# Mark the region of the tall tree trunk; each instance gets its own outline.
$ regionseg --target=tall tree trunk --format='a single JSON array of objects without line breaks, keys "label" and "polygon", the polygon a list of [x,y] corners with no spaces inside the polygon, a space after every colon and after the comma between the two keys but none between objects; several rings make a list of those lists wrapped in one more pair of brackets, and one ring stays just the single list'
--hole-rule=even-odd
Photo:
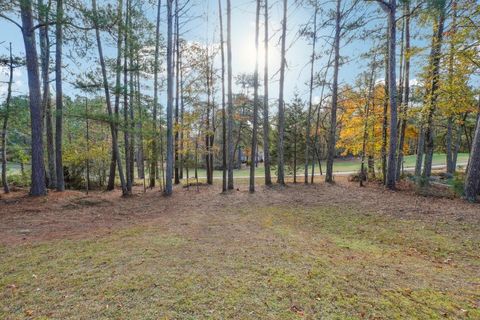
[{"label": "tall tree trunk", "polygon": [[173,66],[172,62],[173,54],[172,50],[173,45],[172,14],[172,10],[173,0],[167,0],[167,134],[167,151],[166,160],[165,195],[171,195],[173,191],[172,185],[173,171],[173,158],[174,154],[173,145],[173,112],[173,86],[174,82],[173,75]]},{"label": "tall tree trunk", "polygon": [[125,156],[126,184],[127,189],[130,193],[132,190],[133,178],[131,174],[131,169],[133,161],[131,158],[130,147],[131,149],[130,132],[129,109],[129,99],[128,90],[129,86],[128,75],[128,68],[129,40],[128,32],[129,22],[129,0],[126,0],[126,7],[125,11],[126,13],[123,36],[124,37],[123,72],[123,99],[124,141]]},{"label": "tall tree trunk", "polygon": [[308,172],[310,159],[309,156],[309,150],[311,147],[310,130],[311,124],[313,97],[314,70],[315,58],[316,43],[317,33],[317,18],[318,8],[316,4],[315,7],[313,24],[314,29],[312,38],[312,50],[310,72],[309,99],[309,104],[307,120],[306,131],[305,159],[304,176],[304,183],[308,185]]},{"label": "tall tree trunk", "polygon": [[86,190],[87,196],[90,189],[90,158],[89,160],[90,152],[89,143],[90,139],[89,124],[88,103],[88,99],[86,97],[85,102],[85,110],[86,138],[86,161],[85,159],[86,165]]},{"label": "tall tree trunk", "polygon": [[396,179],[396,156],[398,135],[397,132],[397,99],[396,76],[396,6],[397,8],[396,0],[390,0],[389,2],[388,19],[389,31],[388,62],[389,60],[388,67],[389,73],[388,77],[389,81],[389,95],[390,117],[390,132],[389,143],[388,164],[386,180],[386,187],[390,189],[395,189]]},{"label": "tall tree trunk", "polygon": [[407,115],[409,102],[410,92],[410,60],[411,56],[410,47],[410,12],[409,3],[408,1],[404,3],[405,27],[405,40],[404,59],[405,63],[404,70],[404,75],[403,79],[404,83],[403,88],[403,95],[401,109],[402,114],[401,117],[401,123],[400,130],[398,151],[397,166],[397,171],[396,175],[398,180],[400,181],[402,164],[403,164],[404,152],[405,135],[407,126]]},{"label": "tall tree trunk", "polygon": [[232,55],[231,32],[231,0],[227,0],[227,88],[228,102],[227,113],[228,117],[227,126],[228,156],[228,189],[231,190],[234,188],[233,168],[234,166],[234,152],[235,154],[233,139],[233,105],[232,82],[233,82],[232,75]]},{"label": "tall tree trunk", "polygon": [[443,39],[443,34],[445,18],[445,8],[441,8],[440,14],[437,22],[434,26],[434,32],[432,42],[432,47],[430,56],[431,76],[430,74],[431,84],[430,91],[427,96],[428,100],[427,120],[425,134],[425,152],[424,169],[422,175],[424,179],[428,179],[431,175],[434,146],[434,136],[433,119],[437,106],[437,102],[439,82],[441,51]]},{"label": "tall tree trunk", "polygon": [[222,102],[222,192],[227,192],[227,142],[226,121],[225,98],[225,55],[224,48],[223,25],[223,15],[221,3],[221,0],[218,0],[219,22],[220,31],[221,61],[221,80]]},{"label": "tall tree trunk", "polygon": [[93,19],[96,36],[98,50],[100,63],[102,72],[102,77],[105,94],[105,97],[108,115],[110,119],[110,125],[112,140],[113,152],[116,158],[118,171],[121,183],[122,193],[124,196],[129,194],[129,191],[127,189],[119,150],[118,143],[116,128],[116,124],[111,104],[110,96],[110,92],[107,75],[106,66],[104,58],[102,44],[100,34],[100,30],[98,24],[99,17],[98,16],[97,9],[96,0],[92,0]]},{"label": "tall tree trunk", "polygon": [[150,181],[149,186],[151,188],[155,187],[156,177],[156,173],[158,161],[158,153],[157,142],[158,136],[157,132],[158,94],[158,74],[159,70],[160,40],[160,28],[161,6],[161,0],[158,0],[156,25],[155,44],[154,71],[154,95],[152,121],[153,119],[153,134],[151,148],[151,158],[149,179]]},{"label": "tall tree trunk", "polygon": [[260,0],[256,0],[256,13],[255,36],[255,60],[254,83],[254,98],[252,131],[251,154],[250,173],[249,188],[249,192],[255,192],[255,164],[257,157],[257,138],[258,116],[258,111],[259,99],[258,95],[259,79],[258,61],[259,57],[259,35],[260,13]]},{"label": "tall tree trunk", "polygon": [[137,61],[137,66],[135,74],[136,80],[136,99],[138,114],[138,120],[136,121],[137,125],[138,138],[137,147],[137,170],[138,178],[145,179],[144,156],[143,130],[143,111],[141,94],[140,73],[140,69],[139,67],[140,63],[140,59],[137,52],[136,63]]},{"label": "tall tree trunk", "polygon": [[279,86],[278,117],[278,145],[277,149],[278,163],[278,170],[277,183],[285,186],[284,159],[284,130],[285,120],[284,109],[285,105],[284,98],[284,86],[286,59],[285,55],[286,53],[286,39],[287,17],[287,7],[288,5],[287,0],[283,0],[283,14],[282,27],[281,50],[281,55],[280,78]]},{"label": "tall tree trunk", "polygon": [[425,146],[425,131],[423,125],[424,124],[420,124],[420,130],[417,145],[417,151],[415,171],[415,175],[417,179],[421,177],[423,159]]},{"label": "tall tree trunk", "polygon": [[180,75],[179,69],[180,65],[179,64],[180,55],[179,50],[179,23],[178,0],[175,0],[175,32],[174,41],[175,47],[174,51],[175,59],[174,65],[175,65],[175,123],[175,146],[174,150],[175,154],[175,167],[174,178],[175,184],[180,184],[179,161],[179,132],[178,128],[179,122],[179,73]]},{"label": "tall tree trunk", "polygon": [[4,116],[1,135],[1,142],[2,164],[2,185],[5,193],[9,193],[10,191],[8,183],[7,174],[7,144],[6,146],[7,132],[10,108],[11,95],[12,91],[13,75],[14,70],[13,63],[12,46],[10,42],[9,47],[9,77],[7,90],[7,94],[4,111]]},{"label": "tall tree trunk", "polygon": [[45,23],[47,20],[49,15],[51,2],[49,1],[47,6],[44,5],[43,0],[38,0],[39,19],[39,23],[46,25],[39,28],[40,44],[41,75],[43,87],[42,104],[42,109],[45,119],[47,151],[47,164],[48,188],[56,188],[55,154],[54,143],[54,133],[52,119],[52,110],[50,92],[49,65],[50,61],[50,46],[48,30],[49,26]]},{"label": "tall tree trunk", "polygon": [[63,124],[63,99],[62,76],[62,56],[63,34],[63,0],[57,0],[56,34],[56,68],[55,73],[56,77],[55,81],[56,85],[56,113],[55,148],[56,180],[56,191],[65,191],[65,186],[63,168],[62,146]]},{"label": "tall tree trunk", "polygon": [[382,161],[381,166],[383,183],[385,186],[387,179],[387,149],[388,127],[388,117],[389,95],[390,97],[389,91],[390,87],[389,86],[390,81],[389,76],[389,62],[388,51],[385,57],[385,84],[384,89],[385,91],[383,105],[382,137],[381,152],[381,159]]},{"label": "tall tree trunk", "polygon": [[293,158],[293,181],[295,185],[297,182],[297,119],[295,119],[294,132],[294,139]]},{"label": "tall tree trunk", "polygon": [[480,118],[478,118],[477,121],[475,133],[472,143],[468,169],[466,174],[464,190],[465,196],[467,200],[471,202],[475,202],[480,191]]},{"label": "tall tree trunk", "polygon": [[[314,142],[313,145],[313,149],[316,154],[319,166],[320,173],[322,176],[322,168],[321,163],[320,152],[318,151],[319,139],[320,118],[321,112],[321,108],[324,98],[325,89],[328,72],[332,61],[332,57],[334,52],[334,44],[330,50],[328,61],[323,75],[323,82],[319,102],[317,113]],[[315,183],[314,182],[315,172],[315,161],[312,161],[311,184]]]},{"label": "tall tree trunk", "polygon": [[333,183],[333,164],[335,155],[336,137],[337,116],[338,96],[338,77],[339,71],[340,49],[341,23],[341,0],[337,0],[336,7],[335,27],[334,46],[334,63],[332,91],[332,100],[331,117],[329,135],[328,140],[327,153],[326,176],[325,181],[329,183]]},{"label": "tall tree trunk", "polygon": [[[120,95],[122,91],[121,82],[122,67],[121,62],[122,62],[123,30],[123,0],[118,0],[117,15],[118,22],[117,29],[117,50],[116,67],[115,69],[116,73],[115,96],[114,106],[115,120],[118,126],[119,115]],[[107,190],[114,190],[115,184],[116,159],[114,151],[112,152],[111,158],[109,180],[108,179]],[[118,137],[118,131],[116,128],[116,133]],[[113,151],[113,144],[112,149]]]},{"label": "tall tree trunk", "polygon": [[368,85],[369,85],[367,99],[365,104],[364,113],[364,122],[362,148],[361,165],[360,186],[364,186],[363,185],[364,180],[366,180],[365,165],[366,155],[366,151],[368,136],[368,124],[370,112],[370,105],[373,97],[375,84],[374,82],[376,62],[376,55],[374,55],[372,63],[372,67]]},{"label": "tall tree trunk", "polygon": [[31,165],[32,169],[31,178],[31,185],[30,194],[34,196],[46,195],[45,172],[43,152],[43,118],[42,114],[39,72],[38,57],[36,46],[36,41],[33,23],[32,2],[28,0],[20,0],[20,5],[22,24],[22,31],[25,48],[29,93],[29,103],[31,123]]},{"label": "tall tree trunk", "polygon": [[179,67],[180,77],[180,122],[179,127],[180,133],[179,158],[180,164],[179,162],[180,179],[183,179],[184,167],[185,162],[184,147],[184,115],[185,111],[184,88],[184,80],[183,76],[184,72],[183,67],[182,57],[181,55],[182,51],[180,51],[179,59],[180,69]]},{"label": "tall tree trunk", "polygon": [[263,115],[263,138],[264,160],[265,184],[268,186],[272,185],[271,173],[270,146],[270,133],[269,110],[269,70],[268,66],[269,38],[269,21],[268,17],[269,15],[268,0],[264,0],[265,9],[264,14],[264,81],[264,92]]},{"label": "tall tree trunk", "polygon": [[[135,180],[134,170],[135,164],[135,119],[134,115],[135,91],[135,81],[134,77],[137,66],[134,65],[133,55],[134,57],[134,48],[132,44],[130,44],[129,49],[129,68],[130,72],[129,77],[129,88],[130,86],[129,101],[130,101],[128,110],[129,112],[129,125],[130,137],[129,150],[130,166],[129,165],[132,188]],[[131,29],[131,12],[129,16],[127,31]],[[131,6],[127,6],[127,10],[131,11]],[[128,0],[127,4],[131,4]]]},{"label": "tall tree trunk", "polygon": [[[446,152],[447,172],[448,175],[453,175],[456,170],[456,166],[454,163],[454,157],[453,134],[453,125],[454,119],[453,115],[450,115],[447,120]],[[449,57],[448,76],[449,84],[452,89],[453,86],[453,78],[455,55],[455,44],[453,40],[455,36],[456,32],[457,5],[455,0],[452,3],[452,20],[450,30],[450,38],[451,36]],[[450,98],[451,103],[454,103],[454,98],[452,95]]]},{"label": "tall tree trunk", "polygon": [[212,184],[213,182],[211,179],[212,174],[211,170],[210,155],[211,151],[210,144],[210,118],[211,98],[210,71],[208,43],[207,42],[206,66],[207,70],[206,83],[207,96],[206,115],[205,138],[205,144],[206,148],[205,159],[206,170],[207,180],[207,184]]}]

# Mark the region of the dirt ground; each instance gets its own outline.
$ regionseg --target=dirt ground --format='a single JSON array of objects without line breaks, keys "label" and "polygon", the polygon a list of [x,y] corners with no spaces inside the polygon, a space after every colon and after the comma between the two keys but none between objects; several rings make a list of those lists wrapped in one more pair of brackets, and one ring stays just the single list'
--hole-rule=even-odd
[{"label": "dirt ground", "polygon": [[417,196],[409,183],[399,184],[397,192],[388,191],[374,182],[361,189],[356,184],[339,177],[333,186],[322,183],[306,186],[301,183],[295,185],[291,184],[284,188],[276,186],[269,188],[259,185],[255,194],[249,194],[247,185],[243,182],[237,184],[236,189],[228,194],[221,194],[220,186],[200,186],[198,192],[194,185],[188,189],[180,186],[175,186],[173,197],[164,197],[159,189],[148,189],[143,193],[143,187],[136,186],[133,197],[122,198],[120,191],[106,192],[91,192],[87,196],[85,192],[71,191],[60,193],[52,191],[45,197],[38,198],[30,197],[23,191],[0,195],[0,244],[9,244],[65,238],[89,237],[93,234],[101,235],[119,227],[159,220],[159,223],[168,223],[178,215],[193,215],[205,213],[212,213],[226,205],[230,207],[282,205],[292,205],[313,206],[325,204],[390,215],[403,219],[419,219],[433,222],[440,221],[463,221],[475,224],[480,223],[480,205],[467,203],[459,199]]},{"label": "dirt ground", "polygon": [[406,182],[393,192],[373,183],[364,188],[340,178],[335,184],[295,185],[267,187],[257,185],[257,193],[249,194],[247,184],[239,184],[237,190],[221,195],[219,185],[185,188],[177,186],[172,197],[165,197],[157,190],[144,191],[138,186],[133,196],[122,198],[119,192],[94,192],[87,196],[81,192],[50,193],[44,198],[31,198],[21,191],[0,197],[0,318],[7,319],[363,319],[480,319],[480,205],[467,203],[459,199],[417,196]]}]

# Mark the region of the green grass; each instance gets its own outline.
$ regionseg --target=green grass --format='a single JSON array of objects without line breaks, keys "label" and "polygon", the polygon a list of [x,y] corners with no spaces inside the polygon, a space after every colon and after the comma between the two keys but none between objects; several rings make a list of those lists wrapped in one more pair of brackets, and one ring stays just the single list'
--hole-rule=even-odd
[{"label": "green grass", "polygon": [[[359,171],[361,163],[359,159],[353,160],[347,160],[337,159],[334,163],[334,172],[342,173],[343,172],[354,172]],[[446,165],[446,158],[445,154],[434,154],[433,159],[433,165]],[[415,166],[416,156],[414,155],[409,155],[404,158],[404,165],[407,169]],[[240,170],[234,170],[234,177],[240,178],[249,176],[249,167],[245,167]],[[464,153],[459,153],[457,163],[462,164],[467,162],[470,154]],[[258,168],[256,168],[255,174],[258,176],[263,176],[264,172],[263,165],[260,164]],[[218,170],[214,170],[214,177],[222,178],[222,171]],[[199,177],[206,177],[206,172],[203,168],[198,170]],[[194,171],[192,169],[189,176],[194,177]],[[325,171],[325,162],[322,162],[322,167]],[[318,174],[318,166],[316,163],[316,171]],[[302,175],[303,171],[301,170],[297,173]]]},{"label": "green grass", "polygon": [[257,204],[240,208],[227,206],[211,214],[199,213],[175,217],[176,224],[153,223],[117,230],[106,236],[80,240],[59,240],[30,244],[0,247],[0,319],[23,319],[28,316],[38,319],[298,319],[302,314],[307,319],[441,319],[445,318],[474,319],[480,317],[480,293],[479,226],[458,221],[447,223],[403,220],[342,207],[319,206],[315,207],[262,207]]}]

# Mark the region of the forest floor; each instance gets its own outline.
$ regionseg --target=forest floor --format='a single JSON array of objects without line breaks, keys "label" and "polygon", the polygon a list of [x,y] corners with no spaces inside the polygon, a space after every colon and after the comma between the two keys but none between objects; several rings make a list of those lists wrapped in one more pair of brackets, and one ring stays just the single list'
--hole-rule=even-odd
[{"label": "forest floor", "polygon": [[44,198],[29,198],[23,191],[0,196],[0,319],[341,319],[480,319],[480,206],[457,199],[417,196],[405,182],[396,193],[372,183],[363,189],[339,177],[333,186],[322,183],[311,186],[301,184],[267,188],[259,185],[255,194],[248,193],[248,185],[238,185],[239,189],[227,194],[219,194],[219,186],[194,188],[176,187],[173,197],[165,198],[156,190],[149,190],[144,194],[139,190],[133,197],[121,198],[118,192],[85,194],[80,192],[51,193]]}]

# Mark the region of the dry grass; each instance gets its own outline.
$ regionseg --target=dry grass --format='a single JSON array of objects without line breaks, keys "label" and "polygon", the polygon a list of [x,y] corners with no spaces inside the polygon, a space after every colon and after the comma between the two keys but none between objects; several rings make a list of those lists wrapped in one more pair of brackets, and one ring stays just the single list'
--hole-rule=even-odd
[{"label": "dry grass", "polygon": [[154,191],[126,199],[118,199],[118,194],[95,194],[87,198],[79,193],[53,194],[43,200],[11,196],[0,208],[0,223],[4,236],[0,250],[0,319],[300,319],[429,319],[444,318],[471,319],[480,318],[480,240],[479,207],[454,200],[421,198],[408,192],[391,193],[373,186],[362,189],[343,183],[335,185],[295,186],[268,189],[260,187],[254,196],[243,190],[221,196],[216,189],[203,187],[200,192],[178,188],[175,196],[167,200]]}]

